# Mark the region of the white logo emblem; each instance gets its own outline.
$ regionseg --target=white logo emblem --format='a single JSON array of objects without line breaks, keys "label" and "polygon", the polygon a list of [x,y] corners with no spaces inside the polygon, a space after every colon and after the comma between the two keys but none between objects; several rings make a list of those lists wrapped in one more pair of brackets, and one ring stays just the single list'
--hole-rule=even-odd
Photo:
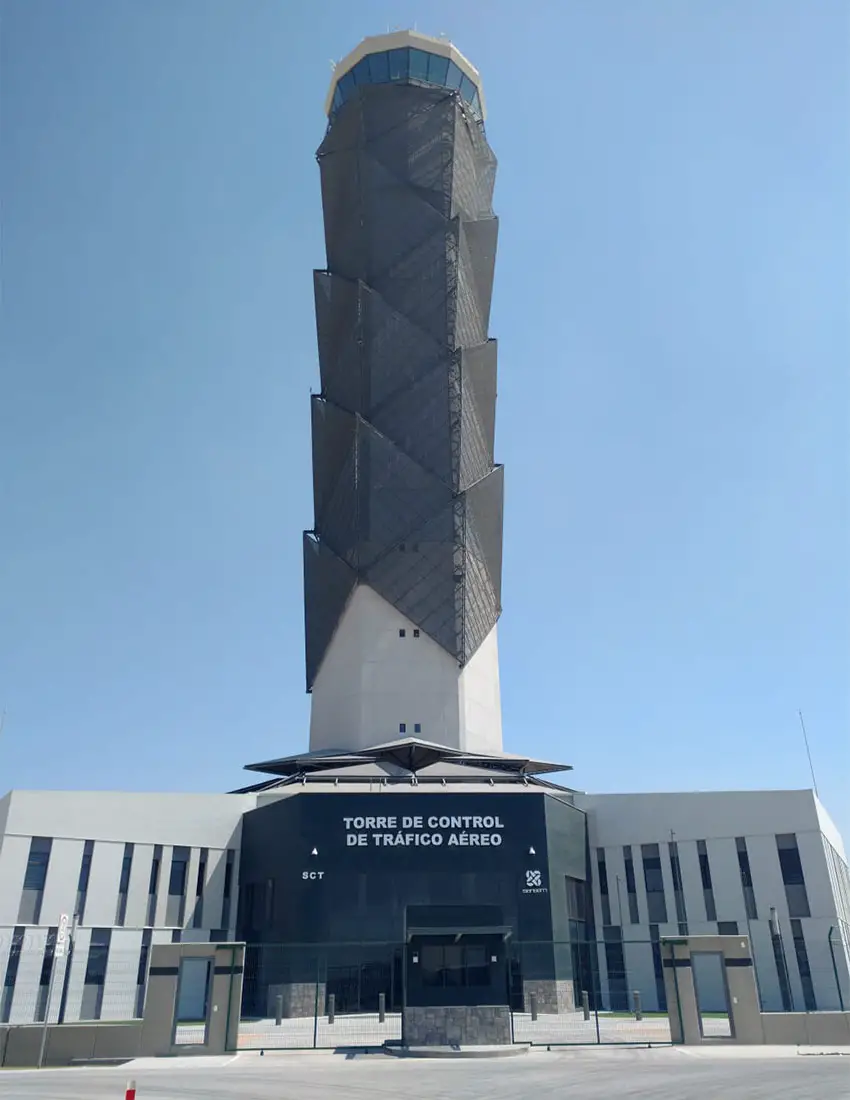
[{"label": "white logo emblem", "polygon": [[537,870],[526,870],[526,885],[529,887],[540,887],[542,884],[541,871]]}]

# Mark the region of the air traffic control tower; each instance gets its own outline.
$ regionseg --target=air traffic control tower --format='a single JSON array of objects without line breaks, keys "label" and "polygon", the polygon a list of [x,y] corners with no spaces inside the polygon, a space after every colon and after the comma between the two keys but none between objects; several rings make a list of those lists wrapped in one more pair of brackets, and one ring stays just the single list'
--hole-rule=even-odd
[{"label": "air traffic control tower", "polygon": [[310,750],[353,750],[407,736],[473,752],[502,751],[497,635],[501,598],[503,468],[495,463],[496,343],[488,332],[498,226],[491,204],[497,163],[486,141],[484,96],[478,72],[450,42],[406,31],[364,39],[335,69],[326,104],[329,125],[319,151],[327,267],[314,274],[321,389],[312,399],[314,526],[304,537],[307,690],[312,693]]}]

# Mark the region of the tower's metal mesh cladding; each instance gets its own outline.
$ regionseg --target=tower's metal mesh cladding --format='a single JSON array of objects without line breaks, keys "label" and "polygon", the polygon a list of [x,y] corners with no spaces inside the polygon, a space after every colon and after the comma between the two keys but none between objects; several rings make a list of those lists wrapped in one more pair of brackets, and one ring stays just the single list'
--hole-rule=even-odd
[{"label": "tower's metal mesh cladding", "polygon": [[307,686],[309,691],[355,585],[368,585],[465,666],[494,626],[500,614],[503,471],[494,461],[497,343],[487,337],[499,221],[491,208],[497,162],[485,138],[479,88],[451,59],[408,47],[370,53],[337,79],[326,135],[318,151],[328,269],[314,272],[321,392],[311,399],[315,524],[304,540]]}]

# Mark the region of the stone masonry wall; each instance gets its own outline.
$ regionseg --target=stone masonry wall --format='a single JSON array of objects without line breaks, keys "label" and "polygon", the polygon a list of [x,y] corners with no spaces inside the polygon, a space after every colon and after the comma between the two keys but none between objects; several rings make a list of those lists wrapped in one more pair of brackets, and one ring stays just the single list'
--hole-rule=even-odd
[{"label": "stone masonry wall", "polygon": [[443,1006],[439,1007],[407,1007],[404,1012],[403,1031],[404,1042],[408,1047],[427,1046],[461,1046],[506,1045],[512,1042],[510,1010],[507,1006]]},{"label": "stone masonry wall", "polygon": [[523,985],[524,1005],[525,1012],[531,1012],[531,994],[536,995],[537,1011],[541,1014],[561,1014],[574,1011],[576,1007],[575,1002],[573,981],[571,979],[561,980],[534,979],[524,981]]}]

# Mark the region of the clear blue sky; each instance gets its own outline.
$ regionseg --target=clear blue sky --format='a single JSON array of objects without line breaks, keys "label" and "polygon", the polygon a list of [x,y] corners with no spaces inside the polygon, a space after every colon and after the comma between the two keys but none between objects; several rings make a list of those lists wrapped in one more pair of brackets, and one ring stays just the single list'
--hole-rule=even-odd
[{"label": "clear blue sky", "polygon": [[366,35],[405,25],[450,36],[482,71],[490,113],[487,133],[500,161],[496,195],[501,231],[491,332],[501,341],[497,457],[506,464],[505,572],[501,648],[506,748],[571,762],[575,787],[600,791],[810,786],[797,712],[804,710],[823,799],[850,835],[850,581],[849,441],[850,10],[844,0],[804,0],[445,2],[214,0],[2,0],[2,374],[0,378],[0,706],[8,712],[0,744],[0,786],[218,790],[243,783],[243,763],[306,748],[309,705],[303,686],[301,530],[312,525],[308,396],[318,379],[310,272],[325,263],[316,151],[331,65]]}]

